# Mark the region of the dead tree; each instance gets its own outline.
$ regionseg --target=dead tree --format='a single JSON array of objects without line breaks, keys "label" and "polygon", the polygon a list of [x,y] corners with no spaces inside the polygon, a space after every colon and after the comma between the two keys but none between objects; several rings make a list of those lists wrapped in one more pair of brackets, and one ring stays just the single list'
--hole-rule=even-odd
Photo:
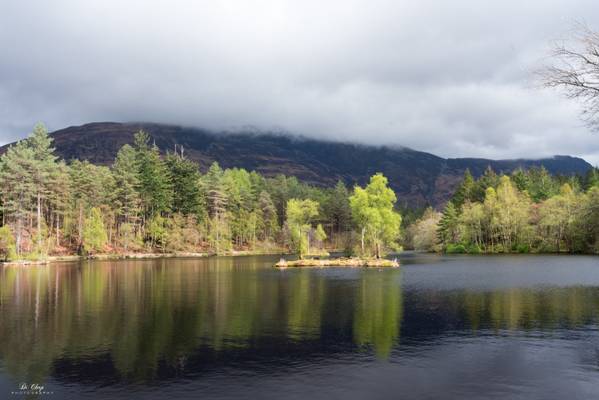
[{"label": "dead tree", "polygon": [[594,31],[582,24],[577,24],[570,39],[555,43],[551,52],[551,64],[538,71],[542,83],[545,87],[561,89],[567,98],[576,99],[582,104],[582,118],[594,130],[599,130],[599,32]]}]

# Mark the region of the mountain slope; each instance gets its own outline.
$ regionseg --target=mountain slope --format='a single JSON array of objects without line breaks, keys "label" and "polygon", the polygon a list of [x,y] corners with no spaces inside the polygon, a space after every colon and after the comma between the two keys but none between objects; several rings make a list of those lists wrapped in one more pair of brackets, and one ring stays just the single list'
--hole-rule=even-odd
[{"label": "mountain slope", "polygon": [[167,125],[144,123],[92,123],[59,130],[52,134],[57,152],[64,159],[78,158],[101,164],[111,164],[119,148],[126,143],[132,143],[134,133],[141,129],[149,133],[161,151],[172,150],[177,145],[182,145],[187,157],[198,162],[203,171],[215,160],[224,167],[241,167],[271,176],[281,173],[294,176],[310,184],[333,186],[339,178],[349,184],[357,183],[363,185],[374,172],[384,172],[401,201],[412,206],[439,205],[446,201],[459,182],[465,169],[469,167],[475,177],[480,175],[488,165],[497,171],[510,171],[518,167],[545,166],[551,173],[568,174],[584,173],[592,166],[580,158],[561,156],[538,160],[492,160],[472,158],[443,159],[434,155],[405,148],[380,147],[323,141],[274,134],[238,133],[214,133],[204,130]]}]

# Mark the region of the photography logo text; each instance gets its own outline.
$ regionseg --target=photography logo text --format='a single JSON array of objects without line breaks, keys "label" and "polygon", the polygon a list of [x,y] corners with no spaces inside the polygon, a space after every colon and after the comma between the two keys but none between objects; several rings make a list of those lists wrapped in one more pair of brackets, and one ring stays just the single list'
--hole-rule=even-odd
[{"label": "photography logo text", "polygon": [[12,395],[50,395],[55,393],[47,390],[45,386],[37,383],[30,383],[32,384],[25,383],[21,383],[18,388],[18,389],[11,392]]}]

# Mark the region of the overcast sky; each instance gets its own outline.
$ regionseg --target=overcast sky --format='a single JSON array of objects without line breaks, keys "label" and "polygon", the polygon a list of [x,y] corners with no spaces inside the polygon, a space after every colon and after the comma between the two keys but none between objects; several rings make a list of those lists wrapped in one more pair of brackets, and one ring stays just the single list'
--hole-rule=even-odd
[{"label": "overcast sky", "polygon": [[565,37],[575,20],[599,29],[599,1],[595,0],[417,0],[318,0],[223,1],[79,0],[1,0],[0,7],[0,140],[3,144],[26,135],[37,120],[46,123],[50,130],[96,121],[151,121],[227,130],[250,126],[265,130],[278,129],[313,137],[376,144],[402,145],[448,157],[473,156],[497,158],[532,157],[562,154],[578,155],[595,164],[599,163],[599,134],[592,133],[580,122],[578,105],[561,97],[558,92],[535,89],[530,73],[542,63],[552,41]]}]

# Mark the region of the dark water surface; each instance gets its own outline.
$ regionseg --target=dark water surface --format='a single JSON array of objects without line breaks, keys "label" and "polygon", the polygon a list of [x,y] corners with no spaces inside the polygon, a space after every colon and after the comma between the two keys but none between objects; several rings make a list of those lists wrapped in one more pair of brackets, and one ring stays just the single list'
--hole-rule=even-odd
[{"label": "dark water surface", "polygon": [[405,254],[400,269],[297,269],[277,270],[271,267],[278,257],[254,257],[72,263],[38,267],[0,267],[0,399],[27,397],[18,391],[22,383],[44,385],[44,398],[153,399],[186,398],[209,399],[462,399],[580,399],[599,398],[599,258],[588,256],[515,256],[447,257]]}]

